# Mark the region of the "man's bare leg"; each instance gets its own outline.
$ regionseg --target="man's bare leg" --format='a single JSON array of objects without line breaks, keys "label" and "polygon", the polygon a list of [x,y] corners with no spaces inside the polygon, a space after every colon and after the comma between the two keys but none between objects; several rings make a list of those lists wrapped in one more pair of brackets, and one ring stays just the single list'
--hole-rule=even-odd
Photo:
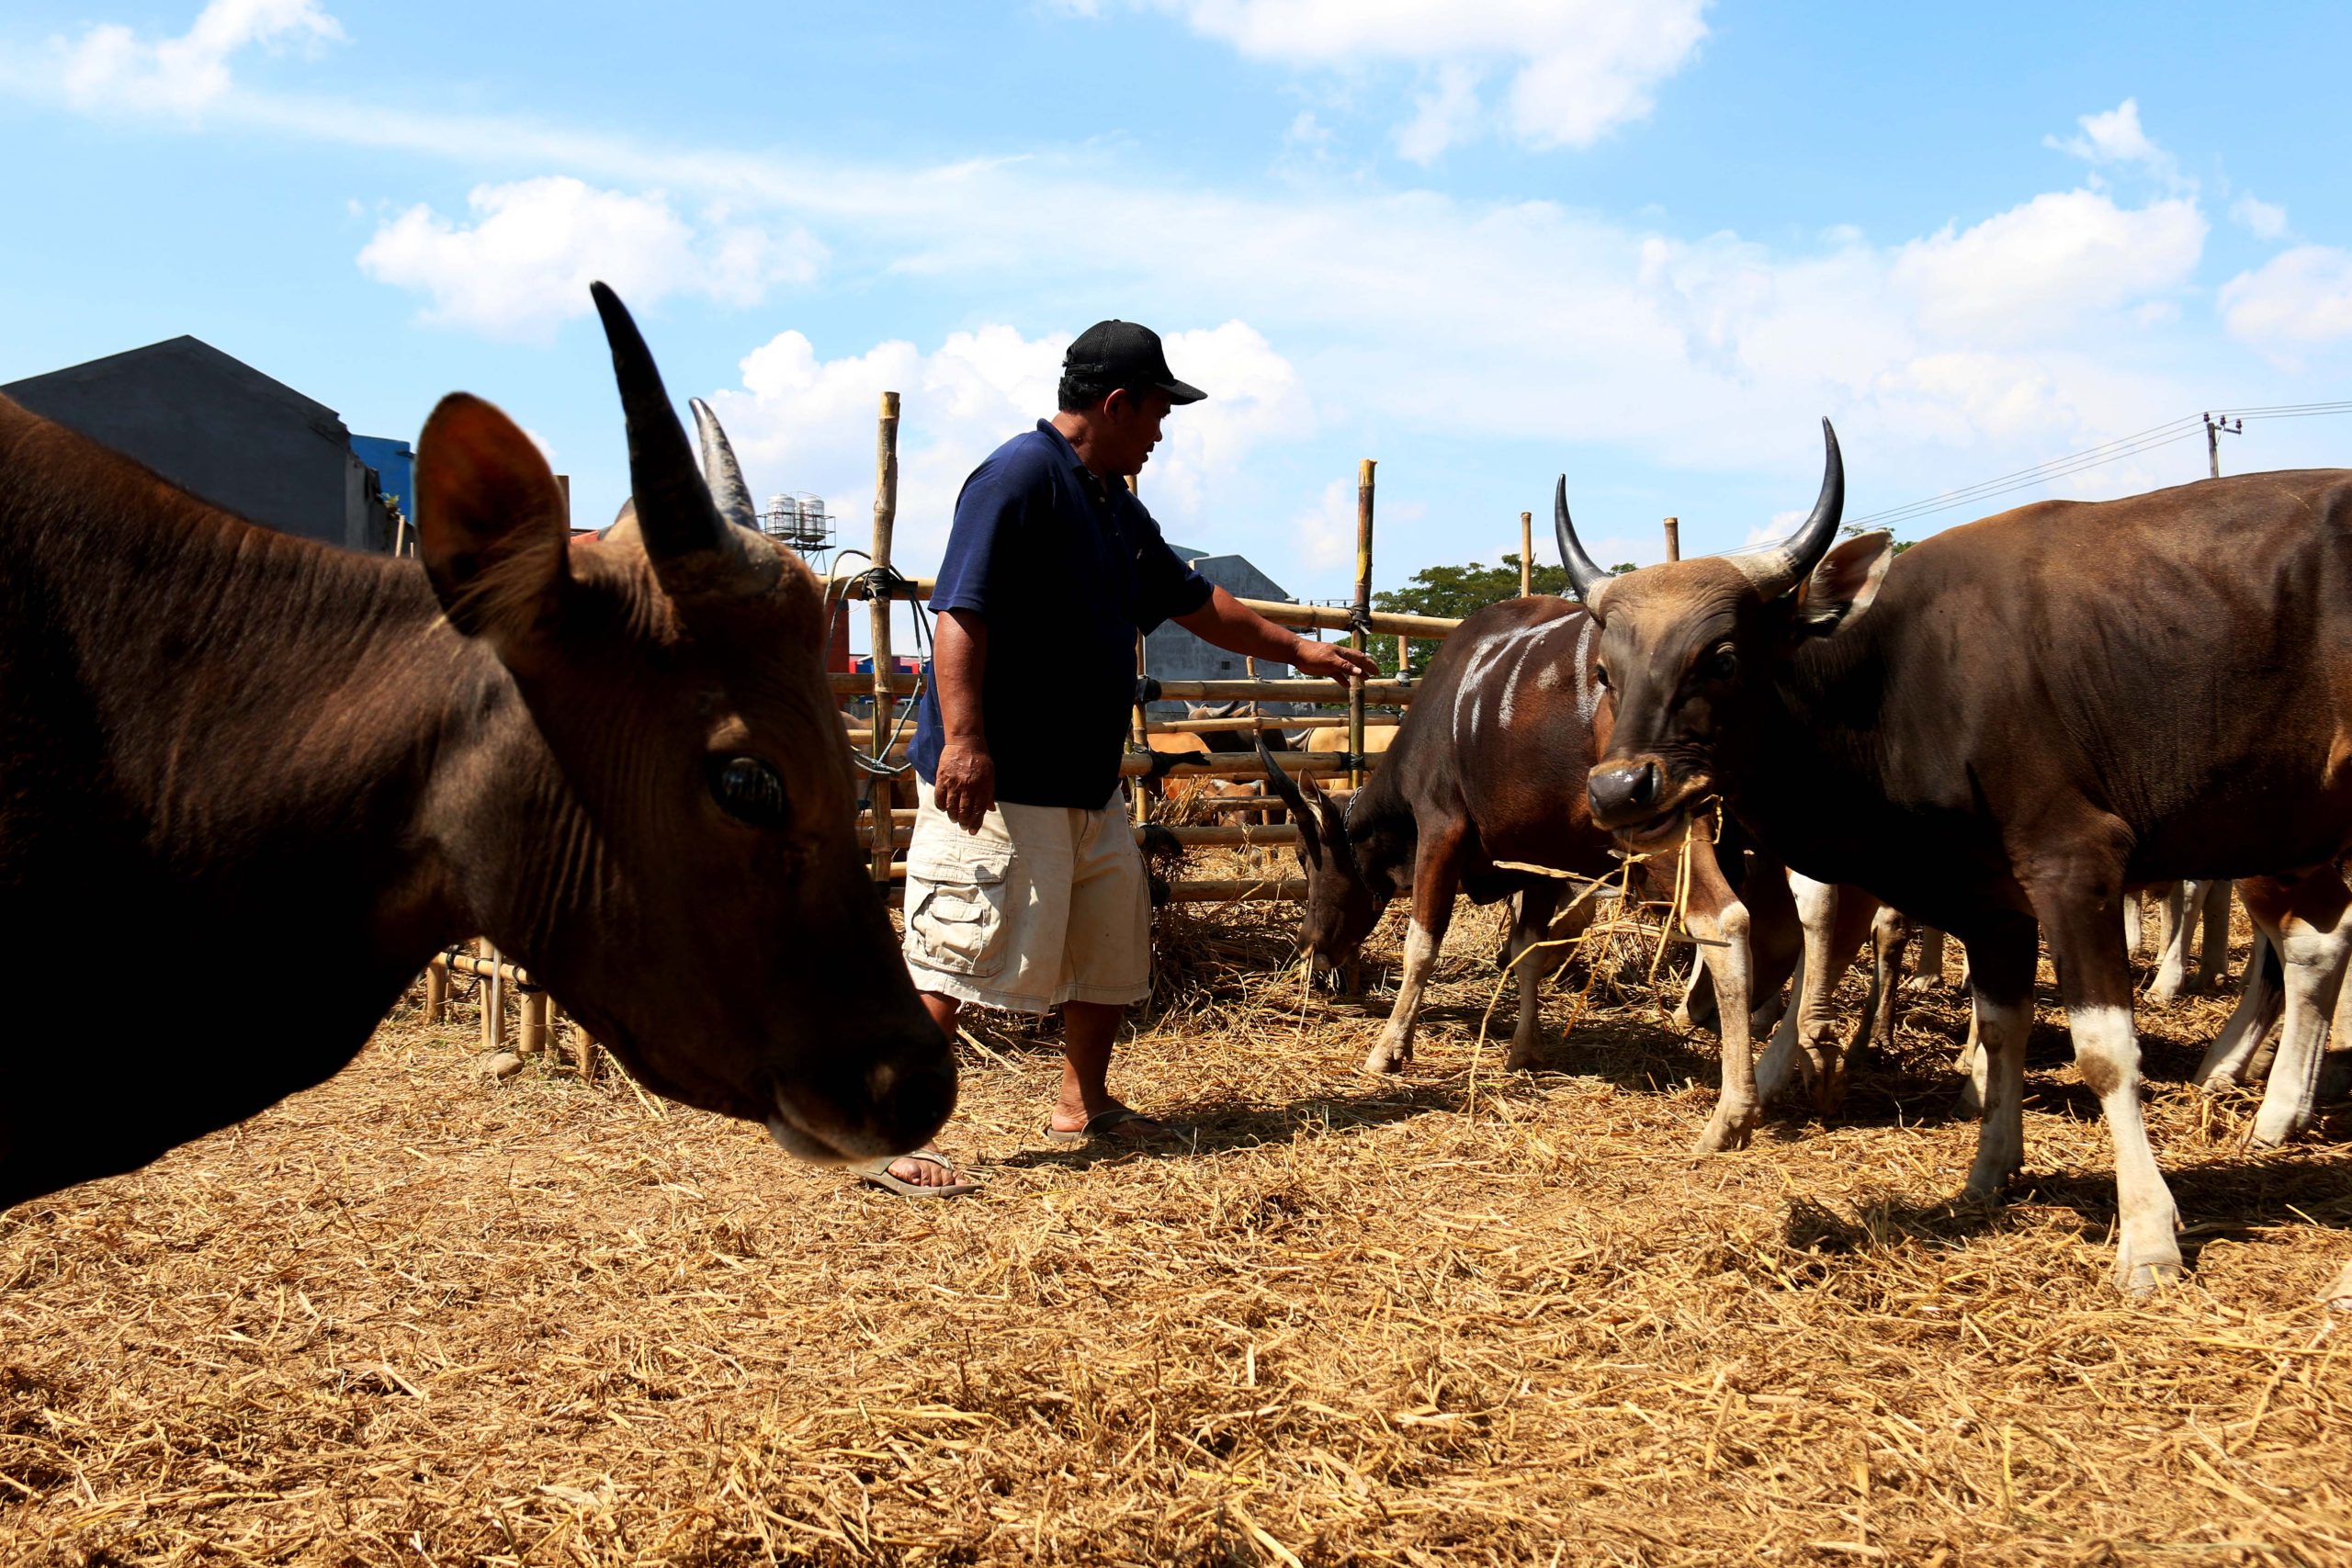
[{"label": "man's bare leg", "polygon": [[[1082,1131],[1094,1119],[1111,1111],[1129,1110],[1108,1090],[1107,1075],[1116,1034],[1126,1010],[1125,1005],[1070,1001],[1063,1004],[1064,1043],[1064,1074],[1050,1123],[1058,1132]],[[1161,1130],[1148,1118],[1103,1128],[1102,1135],[1119,1142],[1145,1142]]]},{"label": "man's bare leg", "polygon": [[[952,1167],[902,1155],[888,1168],[889,1174],[910,1185],[933,1187],[953,1186],[962,1179]],[[933,992],[918,992],[919,998],[941,1032],[952,1043],[956,1038],[960,1002],[955,998]]]}]

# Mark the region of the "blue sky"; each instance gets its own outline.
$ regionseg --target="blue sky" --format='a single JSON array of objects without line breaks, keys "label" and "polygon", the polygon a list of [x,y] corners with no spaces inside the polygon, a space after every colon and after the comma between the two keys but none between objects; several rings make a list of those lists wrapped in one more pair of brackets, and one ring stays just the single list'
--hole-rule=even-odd
[{"label": "blue sky", "polygon": [[[2212,408],[2352,397],[2352,219],[2339,195],[2351,145],[2338,106],[2352,7],[1770,6],[1725,1],[1054,0],[993,6],[446,5],[418,0],[13,0],[0,17],[0,130],[17,152],[1,184],[12,242],[0,251],[0,381],[191,332],[337,408],[358,432],[413,434],[437,395],[459,387],[496,399],[549,447],[585,523],[607,517],[627,487],[617,412],[583,284],[605,276],[639,310],[674,393],[713,397],[737,436],[754,489],[822,492],[861,543],[870,498],[873,403],[885,385],[906,396],[901,564],[933,562],[957,482],[980,455],[1048,408],[1061,344],[1100,315],[1147,321],[1212,401],[1177,413],[1143,491],[1175,539],[1249,554],[1303,597],[1346,591],[1357,457],[1380,458],[1381,583],[1433,562],[1497,556],[1561,470],[1602,559],[1654,558],[1658,515],[1679,513],[1687,549],[1736,547],[1808,506],[1818,473],[1817,418],[1838,423],[1856,514],[1901,504]],[[2260,421],[2224,451],[2231,468],[2342,463],[2352,418]],[[2204,450],[2191,439],[2072,475],[2050,493],[2103,496],[2198,477]]]}]

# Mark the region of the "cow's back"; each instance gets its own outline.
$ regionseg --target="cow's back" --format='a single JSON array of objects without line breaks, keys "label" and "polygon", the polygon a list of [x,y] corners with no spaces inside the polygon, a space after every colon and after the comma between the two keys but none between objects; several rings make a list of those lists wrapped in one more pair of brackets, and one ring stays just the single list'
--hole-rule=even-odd
[{"label": "cow's back", "polygon": [[[2086,818],[2126,839],[2134,877],[2237,876],[2324,860],[2345,845],[2352,811],[2352,472],[2320,470],[2236,476],[2106,502],[2040,502],[1930,537],[1895,560],[1876,600],[1857,623],[1804,654],[1804,675],[1819,686],[1806,742],[1844,761],[1866,755],[1884,798],[1855,808],[1941,827],[1923,836],[1940,844],[1915,870],[1921,882],[1954,874],[1937,858],[2004,861],[2017,834],[2052,810]],[[1862,863],[1866,852],[1827,863],[1792,843],[1792,862],[1809,873],[1882,886],[1913,874]],[[1781,770],[1775,790],[1804,789],[1802,767]]]},{"label": "cow's back", "polygon": [[1598,874],[1608,867],[1608,839],[1590,825],[1584,782],[1593,759],[1592,728],[1604,705],[1593,669],[1599,637],[1583,608],[1563,599],[1539,596],[1505,601],[1472,615],[1446,641],[1422,680],[1380,768],[1397,779],[1423,825],[1458,810],[1472,829],[1467,881],[1474,894],[1489,897],[1480,869],[1501,860]]}]

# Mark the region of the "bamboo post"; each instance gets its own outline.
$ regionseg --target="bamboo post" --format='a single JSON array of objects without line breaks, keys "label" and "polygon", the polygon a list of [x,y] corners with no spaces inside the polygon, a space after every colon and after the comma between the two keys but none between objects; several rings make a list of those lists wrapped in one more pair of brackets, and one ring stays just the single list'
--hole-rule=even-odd
[{"label": "bamboo post", "polygon": [[439,1024],[446,1021],[449,977],[447,966],[443,957],[437,954],[425,970],[424,982],[424,1021],[428,1024]]},{"label": "bamboo post", "polygon": [[[877,478],[874,505],[872,562],[879,587],[881,572],[890,565],[898,486],[897,441],[900,410],[899,393],[887,390],[880,394],[877,425]],[[892,678],[895,672],[891,646],[892,599],[888,592],[877,592],[872,597],[871,633],[874,664],[873,753],[882,755],[893,726],[895,704]],[[892,854],[890,826],[896,780],[878,773],[871,778],[872,875],[887,895],[888,889]]]},{"label": "bamboo post", "polygon": [[545,1055],[550,1032],[548,1011],[549,998],[543,990],[526,991],[521,997],[518,1054],[526,1056]]},{"label": "bamboo post", "polygon": [[[1357,559],[1353,603],[1354,623],[1350,635],[1351,647],[1360,651],[1366,649],[1370,608],[1376,460],[1366,458],[1360,462],[1357,517]],[[1349,682],[1350,753],[1355,763],[1350,769],[1350,788],[1360,787],[1364,780],[1362,766],[1365,738],[1365,703],[1363,679],[1359,674]]]},{"label": "bamboo post", "polygon": [[1680,560],[1679,538],[1679,516],[1667,516],[1663,521],[1666,547],[1666,558],[1669,561]]},{"label": "bamboo post", "polygon": [[[1148,755],[1148,721],[1146,705],[1138,700],[1134,706],[1134,746]],[[1148,790],[1138,786],[1131,786],[1132,818],[1139,826],[1148,820]],[[1135,637],[1135,667],[1138,683],[1147,672],[1146,639],[1139,631]]]},{"label": "bamboo post", "polygon": [[502,1044],[504,1032],[503,976],[498,966],[501,961],[498,950],[484,937],[476,942],[477,953],[490,962],[490,971],[484,980],[481,1035],[484,1050],[495,1050]]},{"label": "bamboo post", "polygon": [[[1131,797],[1132,820],[1138,826],[1145,824],[1149,818],[1149,790],[1140,784],[1127,785]],[[1134,708],[1134,745],[1148,756],[1148,720],[1147,705],[1138,700]],[[1135,667],[1138,684],[1148,673],[1147,641],[1140,630],[1135,640]],[[1139,497],[1139,475],[1125,476],[1125,483],[1131,495]]]},{"label": "bamboo post", "polygon": [[1532,513],[1523,512],[1521,515],[1521,533],[1520,560],[1521,597],[1532,596]]}]

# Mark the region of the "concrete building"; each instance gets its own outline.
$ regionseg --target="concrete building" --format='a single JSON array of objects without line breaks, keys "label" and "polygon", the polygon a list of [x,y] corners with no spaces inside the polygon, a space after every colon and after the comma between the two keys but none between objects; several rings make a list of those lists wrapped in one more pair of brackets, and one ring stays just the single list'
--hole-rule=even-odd
[{"label": "concrete building", "polygon": [[[1165,680],[1238,680],[1247,676],[1242,657],[1210,645],[1170,621],[1146,637],[1146,672]],[[1174,553],[1209,581],[1238,597],[1289,602],[1293,596],[1240,555],[1207,555],[1182,545],[1170,544]],[[1256,672],[1262,679],[1288,678],[1293,672],[1289,666],[1259,662]],[[1156,714],[1179,716],[1186,704],[1166,703],[1152,705]]]},{"label": "concrete building", "polygon": [[192,336],[182,336],[1,386],[0,390],[29,409],[113,447],[216,505],[279,531],[356,549],[384,552],[392,547],[391,526],[377,473],[353,451],[350,434],[335,412]]}]

